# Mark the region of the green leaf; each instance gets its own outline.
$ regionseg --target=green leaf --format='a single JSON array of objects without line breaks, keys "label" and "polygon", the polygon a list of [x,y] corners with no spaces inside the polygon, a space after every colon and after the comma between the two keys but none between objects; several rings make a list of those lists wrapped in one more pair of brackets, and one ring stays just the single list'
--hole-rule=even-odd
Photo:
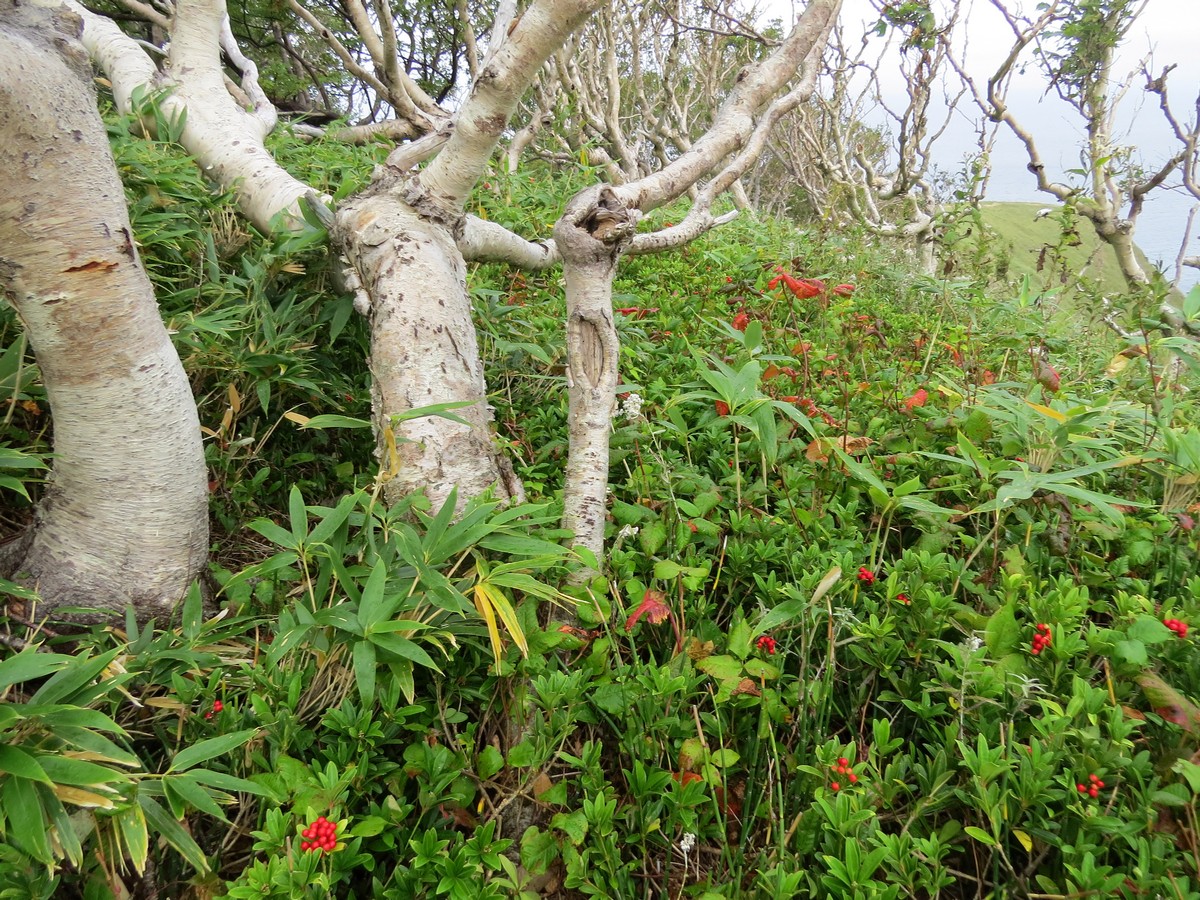
[{"label": "green leaf", "polygon": [[431,669],[441,674],[441,671],[424,649],[412,641],[394,634],[382,633],[373,633],[367,638],[377,647],[395,655]]},{"label": "green leaf", "polygon": [[729,655],[717,655],[708,657],[696,663],[696,668],[722,681],[740,681],[742,674],[742,662]]},{"label": "green leaf", "polygon": [[205,854],[186,830],[152,798],[143,792],[139,792],[138,799],[146,820],[158,836],[166,840],[169,845],[179,852],[190,865],[200,873],[209,873],[210,867]]},{"label": "green leaf", "polygon": [[51,780],[35,757],[17,747],[4,744],[0,744],[0,772],[8,773],[23,779],[51,784]]},{"label": "green leaf", "polygon": [[260,519],[249,523],[249,527],[273,543],[289,550],[298,550],[299,546],[293,533],[286,530],[271,521],[264,519]]},{"label": "green leaf", "polygon": [[194,769],[186,774],[193,781],[233,793],[246,793],[258,796],[271,796],[271,792],[254,782],[227,774],[206,769]]},{"label": "green leaf", "polygon": [[723,748],[713,752],[710,758],[711,764],[719,768],[724,768],[735,764],[741,759],[740,754],[733,750],[728,748]]},{"label": "green leaf", "polygon": [[298,486],[293,485],[289,493],[289,517],[292,534],[295,541],[294,548],[298,548],[306,542],[308,531],[308,520],[307,509],[301,492]]},{"label": "green leaf", "polygon": [[307,419],[300,427],[304,429],[356,428],[364,428],[368,429],[372,427],[371,421],[339,415],[320,415]]},{"label": "green leaf", "polygon": [[671,560],[661,560],[656,563],[654,567],[654,578],[659,580],[668,581],[672,581],[683,572],[683,567]]},{"label": "green leaf", "polygon": [[984,640],[990,655],[994,659],[998,659],[1011,653],[1017,648],[1021,641],[1021,629],[1017,622],[1012,604],[1005,604],[989,617],[985,630]]},{"label": "green leaf", "polygon": [[256,728],[238,731],[204,740],[182,750],[175,755],[167,772],[182,772],[203,762],[225,754],[245,744],[260,731]]},{"label": "green leaf", "polygon": [[333,510],[326,514],[311,531],[308,538],[310,544],[326,543],[347,518],[360,498],[360,494],[355,493],[344,496]]},{"label": "green leaf", "polygon": [[1114,653],[1118,658],[1135,666],[1141,667],[1148,664],[1148,656],[1145,644],[1139,640],[1118,641],[1114,648]]},{"label": "green leaf", "polygon": [[390,611],[390,605],[385,602],[384,594],[387,578],[387,565],[381,557],[376,562],[363,589],[358,611],[358,619],[365,633],[369,633],[373,627],[387,618]]},{"label": "green leaf", "polygon": [[755,632],[760,635],[776,629],[800,615],[804,612],[808,605],[807,601],[801,598],[793,598],[782,603],[766,612],[755,628]]},{"label": "green leaf", "polygon": [[228,821],[224,812],[205,788],[198,783],[190,772],[182,775],[166,776],[162,779],[164,789],[175,792],[191,807],[223,821]]},{"label": "green leaf", "polygon": [[476,775],[483,780],[487,780],[500,771],[504,764],[503,756],[496,748],[489,744],[479,752],[476,764]]},{"label": "green leaf", "polygon": [[551,827],[563,831],[574,846],[579,846],[587,836],[589,825],[586,813],[583,809],[568,813],[557,813],[550,822]]},{"label": "green leaf", "polygon": [[533,742],[528,739],[519,743],[510,749],[507,760],[508,765],[515,768],[525,768],[533,765],[535,758],[535,748]]},{"label": "green leaf", "polygon": [[41,686],[31,699],[33,703],[52,705],[65,701],[85,686],[90,685],[121,652],[123,648],[115,648],[92,659],[77,658],[65,669],[57,673]]},{"label": "green leaf", "polygon": [[48,838],[42,803],[34,782],[24,778],[8,777],[0,787],[0,797],[7,820],[6,838],[36,860],[46,865],[52,865],[53,857]]},{"label": "green leaf", "polygon": [[965,826],[964,831],[971,837],[990,847],[997,846],[995,839],[991,835],[979,828],[974,826]]},{"label": "green leaf", "polygon": [[352,653],[355,679],[364,709],[370,709],[374,704],[376,689],[376,680],[377,664],[375,647],[368,639],[355,642]]},{"label": "green leaf", "polygon": [[0,662],[0,695],[12,685],[40,678],[57,671],[70,664],[73,658],[58,654],[39,653],[35,647],[27,647],[19,653]]},{"label": "green leaf", "polygon": [[62,756],[52,756],[48,755],[38,759],[46,775],[53,783],[78,786],[93,786],[124,782],[129,778],[125,773],[88,761]]},{"label": "green leaf", "polygon": [[349,831],[350,835],[358,837],[370,837],[375,836],[383,832],[388,827],[388,822],[384,818],[377,816],[367,816],[356,821]]},{"label": "green leaf", "polygon": [[1146,644],[1156,644],[1173,639],[1176,635],[1157,618],[1147,615],[1142,615],[1137,618],[1127,631],[1127,635],[1130,640],[1140,641]]},{"label": "green leaf", "polygon": [[656,520],[642,526],[637,536],[640,547],[646,555],[652,556],[662,547],[665,542],[667,535],[666,529],[662,522]]}]

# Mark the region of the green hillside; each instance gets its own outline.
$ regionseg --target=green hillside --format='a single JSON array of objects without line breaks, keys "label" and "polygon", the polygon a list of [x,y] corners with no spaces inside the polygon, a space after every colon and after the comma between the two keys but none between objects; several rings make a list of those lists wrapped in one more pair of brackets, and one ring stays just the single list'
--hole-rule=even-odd
[{"label": "green hillside", "polygon": [[[998,250],[1009,258],[1008,275],[1019,278],[1029,274],[1036,283],[1048,286],[1071,282],[1081,273],[1104,293],[1122,293],[1126,288],[1113,251],[1098,238],[1091,222],[1076,216],[1071,223],[1064,222],[1063,206],[1030,202],[986,202],[981,205],[984,223],[998,235]],[[1076,237],[1064,239],[1064,225],[1072,225],[1077,229]],[[1139,259],[1145,267],[1151,266],[1144,253],[1138,250]],[[1039,210],[1053,210],[1050,214],[1038,218]]]}]

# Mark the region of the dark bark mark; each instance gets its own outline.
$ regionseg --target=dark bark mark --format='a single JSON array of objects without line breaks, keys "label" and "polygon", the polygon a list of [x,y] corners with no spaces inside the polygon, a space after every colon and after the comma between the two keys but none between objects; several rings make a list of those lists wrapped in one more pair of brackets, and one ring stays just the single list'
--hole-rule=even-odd
[{"label": "dark bark mark", "polygon": [[116,268],[118,264],[114,262],[106,262],[98,260],[92,260],[81,265],[69,267],[64,270],[64,274],[78,273],[107,272],[111,271]]},{"label": "dark bark mark", "polygon": [[136,262],[136,252],[131,232],[128,228],[122,227],[120,233],[122,240],[118,247],[119,252]]},{"label": "dark bark mark", "polygon": [[574,338],[579,348],[578,369],[586,378],[590,388],[595,389],[601,382],[606,370],[607,356],[601,326],[591,320],[583,313],[577,313],[572,316],[571,323]]}]

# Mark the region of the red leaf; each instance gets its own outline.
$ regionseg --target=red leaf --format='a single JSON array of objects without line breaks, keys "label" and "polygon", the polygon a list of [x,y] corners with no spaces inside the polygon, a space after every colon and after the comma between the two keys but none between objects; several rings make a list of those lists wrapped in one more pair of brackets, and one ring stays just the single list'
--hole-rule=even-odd
[{"label": "red leaf", "polygon": [[924,388],[919,389],[911,396],[904,401],[905,409],[910,412],[917,407],[922,407],[927,403],[928,393]]},{"label": "red leaf", "polygon": [[625,624],[627,632],[632,630],[633,626],[644,616],[650,624],[658,625],[667,620],[672,612],[665,602],[665,593],[651,589],[646,591],[642,601],[633,614],[629,616]]},{"label": "red leaf", "polygon": [[728,404],[721,400],[716,400],[714,403],[715,409],[718,415],[723,417],[728,415],[730,411]]},{"label": "red leaf", "polygon": [[851,284],[840,284],[833,288],[833,294],[840,296],[848,296],[852,295],[855,289],[855,286]]},{"label": "red leaf", "polygon": [[781,268],[777,266],[776,271],[779,275],[768,283],[768,289],[774,289],[781,281],[798,299],[809,299],[824,293],[826,289],[825,283],[818,279],[796,279]]},{"label": "red leaf", "polygon": [[1035,362],[1035,378],[1046,390],[1052,393],[1058,392],[1060,387],[1060,376],[1056,369],[1039,356]]},{"label": "red leaf", "polygon": [[733,328],[744,333],[749,323],[749,317],[747,313],[743,311],[738,313],[734,318],[731,324]]}]

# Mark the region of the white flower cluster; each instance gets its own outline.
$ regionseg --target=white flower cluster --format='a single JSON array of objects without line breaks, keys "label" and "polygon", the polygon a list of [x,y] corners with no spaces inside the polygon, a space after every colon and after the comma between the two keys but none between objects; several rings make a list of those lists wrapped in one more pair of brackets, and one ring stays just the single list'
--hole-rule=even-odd
[{"label": "white flower cluster", "polygon": [[696,838],[695,834],[687,832],[682,837],[679,843],[679,848],[684,855],[687,856],[695,846]]},{"label": "white flower cluster", "polygon": [[636,526],[625,524],[619,531],[616,539],[618,544],[629,538],[636,536],[640,529]]},{"label": "white flower cluster", "polygon": [[641,416],[643,400],[639,394],[630,392],[618,406],[617,416],[628,421],[637,421]]}]

